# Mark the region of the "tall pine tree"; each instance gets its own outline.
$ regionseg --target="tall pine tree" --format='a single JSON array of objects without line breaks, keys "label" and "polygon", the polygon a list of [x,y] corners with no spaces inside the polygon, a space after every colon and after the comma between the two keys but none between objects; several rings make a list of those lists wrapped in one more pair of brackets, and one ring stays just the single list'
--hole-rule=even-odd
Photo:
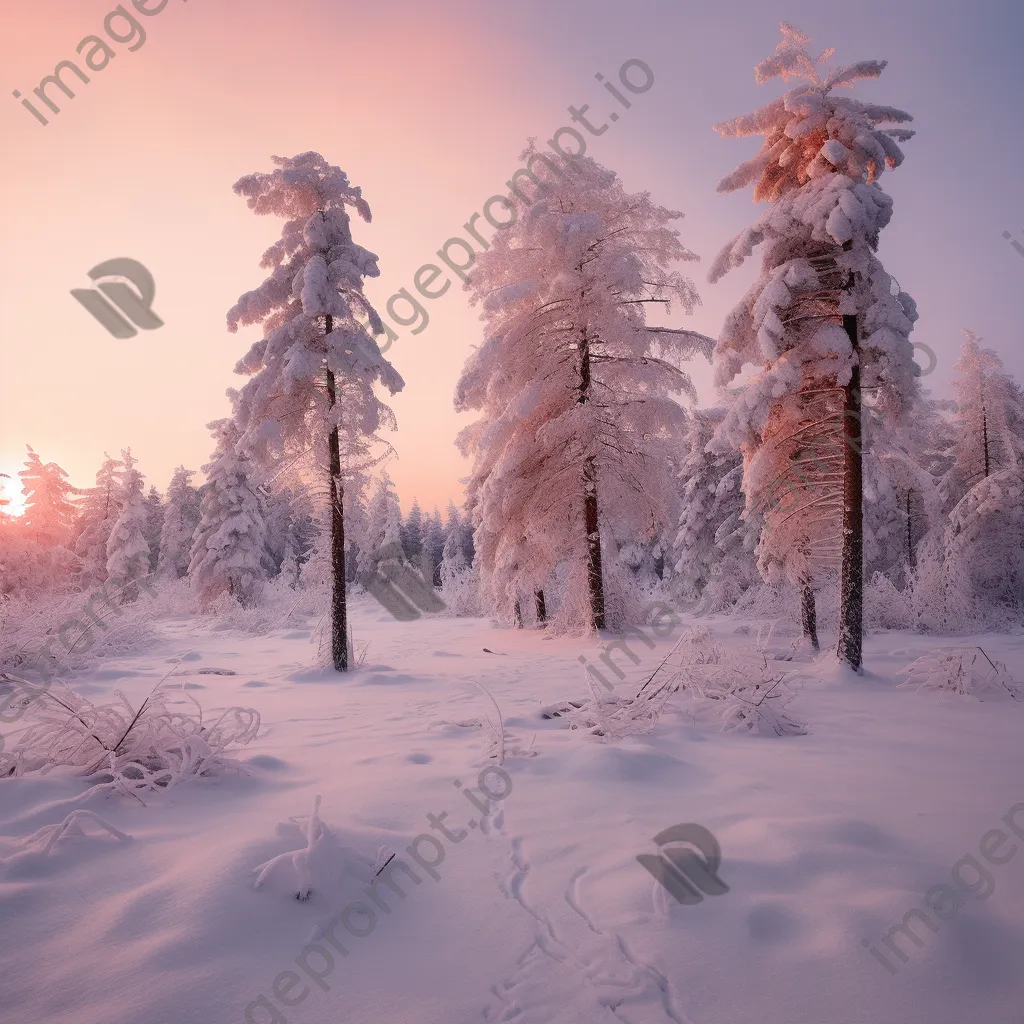
[{"label": "tall pine tree", "polygon": [[405,387],[403,380],[381,353],[373,335],[384,333],[381,318],[363,294],[363,279],[378,276],[377,256],[353,242],[348,207],[369,222],[371,209],[340,168],[330,164],[319,153],[307,152],[292,158],[275,157],[276,170],[246,175],[233,186],[256,214],[286,217],[281,239],[266,252],[261,264],[272,272],[259,288],[242,296],[227,316],[230,331],[242,325],[260,324],[265,332],[235,369],[251,378],[237,395],[236,416],[242,431],[241,444],[263,460],[312,452],[318,472],[326,482],[330,521],[331,612],[331,656],[336,671],[349,668],[346,587],[346,551],[343,472],[347,453],[342,450],[342,424],[346,419],[363,437],[375,435],[380,426],[394,427],[393,413],[373,393],[377,382],[393,394]]},{"label": "tall pine tree", "polygon": [[711,340],[690,331],[648,327],[645,303],[678,304],[689,313],[700,302],[692,283],[671,266],[697,258],[681,244],[672,223],[683,215],[653,204],[648,193],[628,194],[615,174],[584,155],[557,167],[531,145],[520,157],[539,171],[537,195],[513,199],[515,220],[478,259],[469,285],[486,327],[483,343],[466,364],[456,392],[456,410],[480,412],[482,418],[460,433],[458,445],[475,462],[467,491],[482,579],[492,607],[508,616],[523,593],[533,599],[559,565],[565,567],[566,587],[556,621],[566,628],[604,628],[607,622],[605,566],[601,544],[652,533],[676,524],[678,496],[671,473],[687,415],[674,396],[694,389],[677,363],[699,349],[710,355]]},{"label": "tall pine tree", "polygon": [[784,22],[782,43],[754,72],[759,85],[778,77],[806,80],[758,111],[715,127],[724,138],[764,135],[762,150],[719,183],[723,193],[754,184],[754,200],[772,203],[768,211],[724,248],[708,275],[713,283],[762,245],[762,275],[727,320],[715,351],[716,383],[727,386],[749,362],[762,368],[732,405],[719,435],[725,445],[744,454],[747,501],[758,509],[765,526],[760,552],[762,564],[778,563],[802,586],[805,628],[813,612],[814,575],[837,557],[841,567],[841,619],[838,652],[841,660],[858,670],[862,664],[864,555],[862,427],[864,391],[874,412],[883,420],[897,421],[917,391],[909,335],[917,315],[912,298],[897,289],[875,255],[880,233],[891,217],[892,201],[877,184],[883,170],[901,165],[904,157],[897,143],[914,135],[909,129],[880,127],[912,120],[902,110],[839,96],[834,90],[881,74],[886,62],[866,61],[836,69],[822,77],[817,68],[833,51],[814,58],[807,51],[808,38]]}]

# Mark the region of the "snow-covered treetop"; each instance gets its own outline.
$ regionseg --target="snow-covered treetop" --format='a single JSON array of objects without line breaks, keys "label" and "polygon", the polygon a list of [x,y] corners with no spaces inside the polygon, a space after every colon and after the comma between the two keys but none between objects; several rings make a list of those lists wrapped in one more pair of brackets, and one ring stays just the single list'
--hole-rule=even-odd
[{"label": "snow-covered treetop", "polygon": [[[516,198],[517,223],[496,236],[490,251],[480,255],[470,283],[472,303],[481,305],[488,331],[483,345],[470,359],[456,392],[456,410],[485,407],[494,388],[503,396],[516,387],[541,389],[548,373],[568,361],[573,363],[579,325],[601,325],[594,342],[606,348],[605,371],[610,375],[625,366],[623,385],[637,373],[632,361],[642,359],[647,393],[684,392],[695,397],[689,378],[676,364],[698,351],[710,357],[711,341],[696,332],[647,328],[645,303],[660,302],[667,313],[676,304],[689,314],[701,303],[693,282],[673,267],[675,263],[699,259],[681,243],[672,223],[684,214],[653,204],[649,193],[628,194],[616,174],[587,157],[575,157],[559,170],[557,181],[549,170],[538,175],[544,184],[532,204]],[[526,166],[536,166],[539,158],[533,141],[519,156]]]},{"label": "snow-covered treetop", "polygon": [[782,39],[774,54],[757,65],[754,76],[759,85],[779,76],[784,82],[796,77],[807,81],[756,111],[713,127],[726,139],[763,134],[765,140],[757,156],[741,165],[718,184],[718,192],[733,191],[755,182],[754,200],[770,202],[818,177],[838,172],[857,182],[874,182],[886,168],[900,166],[905,156],[896,142],[908,139],[915,133],[908,129],[879,127],[912,121],[911,115],[902,110],[832,94],[833,88],[850,87],[859,79],[879,77],[887,61],[863,61],[834,69],[823,78],[817,68],[834,53],[830,48],[814,59],[806,48],[810,39],[786,22],[781,23]]},{"label": "snow-covered treetop", "polygon": [[[405,387],[402,378],[382,355],[374,337],[385,329],[378,314],[363,293],[363,278],[379,276],[376,255],[353,242],[348,207],[354,208],[364,220],[370,221],[370,210],[359,189],[351,185],[346,174],[317,153],[307,152],[292,158],[273,157],[277,170],[246,175],[233,186],[256,213],[287,217],[280,240],[266,251],[260,265],[272,271],[260,287],[243,295],[227,315],[229,331],[235,332],[240,325],[262,324],[265,334],[236,366],[236,372],[254,376],[238,393],[232,392],[244,447],[282,451],[291,442],[302,447],[355,413],[361,433],[372,434],[390,415],[373,394],[373,384],[380,381],[392,394]],[[338,394],[328,402],[328,375],[334,376]],[[330,316],[330,333],[324,330]]]},{"label": "snow-covered treetop", "polygon": [[[74,508],[69,497],[73,489],[68,480],[68,474],[54,462],[43,464],[39,456],[30,446],[26,446],[28,456],[23,470],[18,473],[23,482],[22,491],[25,496],[25,511],[20,524],[36,532],[39,537],[54,540],[64,537],[74,518]],[[0,505],[8,503],[0,500]]]},{"label": "snow-covered treetop", "polygon": [[[783,39],[775,53],[756,67],[757,82],[796,77],[806,81],[754,113],[715,127],[724,137],[765,136],[761,152],[719,183],[719,191],[730,191],[754,183],[754,198],[773,204],[749,227],[729,242],[713,262],[708,279],[715,282],[761,247],[762,275],[726,319],[715,350],[715,383],[727,387],[747,365],[764,368],[732,405],[720,439],[735,448],[757,444],[774,402],[807,386],[843,388],[859,362],[862,385],[876,409],[895,422],[917,390],[909,334],[917,317],[915,302],[886,272],[875,255],[880,233],[892,216],[892,201],[876,181],[884,168],[900,165],[904,156],[895,142],[911,136],[909,130],[878,127],[911,120],[907,112],[834,94],[832,89],[881,74],[885,62],[868,61],[838,68],[822,77],[817,68],[832,52],[814,58],[807,50],[808,38],[784,22]],[[839,317],[857,315],[858,349],[855,353]]]},{"label": "snow-covered treetop", "polygon": [[122,458],[121,462],[123,467],[117,475],[121,486],[122,497],[125,502],[130,503],[141,502],[144,489],[144,477],[137,467],[137,461],[132,455],[130,449],[124,449],[122,453]]}]

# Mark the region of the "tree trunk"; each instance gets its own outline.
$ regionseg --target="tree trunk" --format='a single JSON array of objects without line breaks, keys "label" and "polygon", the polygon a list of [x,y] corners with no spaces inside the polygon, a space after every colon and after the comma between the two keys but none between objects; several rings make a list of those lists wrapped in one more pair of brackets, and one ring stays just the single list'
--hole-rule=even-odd
[{"label": "tree trunk", "polygon": [[545,624],[547,620],[546,602],[543,589],[538,589],[535,593],[536,616],[538,624]]},{"label": "tree trunk", "polygon": [[599,528],[599,514],[597,492],[596,465],[592,457],[585,462],[584,473],[585,495],[584,509],[588,559],[587,574],[593,623],[594,628],[599,630],[605,628],[605,598],[604,594],[601,543]]},{"label": "tree trunk", "polygon": [[820,651],[816,625],[816,605],[814,592],[809,582],[804,581],[801,588],[801,616],[803,636],[809,640],[814,651]]},{"label": "tree trunk", "polygon": [[[590,456],[585,460],[583,477],[584,489],[584,513],[587,548],[587,576],[593,627],[598,630],[605,628],[605,598],[603,584],[601,541],[599,529],[599,513],[597,489],[597,470],[595,457]],[[581,330],[580,351],[580,382],[578,404],[588,404],[591,383],[590,342],[586,327]]]},{"label": "tree trunk", "polygon": [[517,597],[514,603],[513,614],[514,624],[515,628],[522,628],[522,615],[520,602]]},{"label": "tree trunk", "polygon": [[[331,608],[331,652],[334,669],[340,672],[348,671],[349,665],[346,590],[345,540],[339,430],[336,425],[330,430],[329,439],[331,530],[331,581],[332,585]],[[336,380],[332,370],[326,368],[326,378],[329,406],[333,410],[337,400]],[[327,313],[325,334],[330,334],[333,328],[333,317]]]},{"label": "tree trunk", "polygon": [[[837,653],[840,659],[859,672],[862,666],[863,644],[863,469],[862,446],[862,408],[860,386],[860,361],[854,364],[849,382],[844,391],[843,428],[844,449],[843,468],[843,522],[840,595],[841,603],[839,640]],[[859,360],[858,319],[855,315],[843,315],[843,326],[850,340],[855,358]]]}]

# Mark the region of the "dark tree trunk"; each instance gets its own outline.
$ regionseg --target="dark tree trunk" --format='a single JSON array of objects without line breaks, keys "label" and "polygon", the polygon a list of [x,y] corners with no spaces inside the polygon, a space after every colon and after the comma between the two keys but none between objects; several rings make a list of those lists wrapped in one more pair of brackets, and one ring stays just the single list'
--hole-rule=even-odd
[{"label": "dark tree trunk", "polygon": [[[335,671],[343,672],[348,670],[349,662],[346,588],[345,539],[339,429],[335,425],[329,432],[331,536],[332,593],[331,600],[331,653]],[[333,410],[337,400],[337,389],[334,372],[326,368],[326,378],[329,406]],[[325,334],[329,334],[333,328],[333,317],[327,313]]]},{"label": "dark tree trunk", "polygon": [[522,628],[522,615],[520,602],[517,597],[514,603],[513,614],[514,624],[515,628]]},{"label": "dark tree trunk", "polygon": [[817,632],[816,605],[814,592],[809,582],[803,582],[801,590],[801,617],[803,636],[809,640],[814,651],[820,650]]},{"label": "dark tree trunk", "polygon": [[538,624],[545,624],[547,620],[546,602],[543,589],[538,589],[535,593],[535,598],[536,616]]},{"label": "dark tree trunk", "polygon": [[604,594],[601,543],[599,528],[599,511],[598,507],[596,465],[594,459],[590,458],[586,461],[584,469],[585,501],[584,505],[588,560],[587,571],[593,623],[595,629],[605,629],[605,598]]},{"label": "dark tree trunk", "polygon": [[[857,671],[861,670],[863,657],[863,469],[862,446],[862,407],[860,385],[860,361],[854,364],[850,380],[844,391],[843,428],[844,449],[843,468],[843,522],[840,595],[841,601],[839,641],[837,651],[839,658]],[[843,315],[843,326],[850,340],[855,358],[859,360],[858,319],[856,315]]]},{"label": "dark tree trunk", "polygon": [[[583,477],[584,491],[584,514],[587,548],[587,575],[593,626],[599,630],[605,628],[605,597],[604,593],[597,485],[597,468],[595,458],[591,456],[585,460]],[[587,404],[590,397],[591,376],[590,341],[586,328],[582,328],[580,343],[580,382],[578,404]]]}]

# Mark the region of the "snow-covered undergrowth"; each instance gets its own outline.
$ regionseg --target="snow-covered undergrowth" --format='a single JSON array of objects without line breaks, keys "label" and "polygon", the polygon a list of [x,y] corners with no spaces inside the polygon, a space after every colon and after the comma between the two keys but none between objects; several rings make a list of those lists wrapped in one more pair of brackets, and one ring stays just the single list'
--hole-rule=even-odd
[{"label": "snow-covered undergrowth", "polygon": [[153,619],[158,613],[171,614],[179,610],[177,587],[168,590],[159,608],[153,606],[145,596],[128,605],[105,604],[95,599],[90,607],[91,592],[69,595],[53,595],[33,601],[18,599],[0,599],[0,670],[35,676],[47,676],[57,673],[86,668],[98,659],[142,649],[159,634],[153,627]]},{"label": "snow-covered undergrowth", "polygon": [[142,799],[141,794],[171,789],[187,779],[212,777],[228,770],[245,771],[244,766],[227,753],[234,748],[250,743],[258,733],[261,718],[255,708],[229,707],[211,724],[205,724],[202,705],[182,687],[183,702],[170,704],[170,694],[159,684],[136,709],[119,690],[114,690],[115,701],[96,704],[62,683],[39,693],[28,708],[29,727],[11,751],[0,753],[0,778],[39,775],[63,768],[97,781],[97,787]]},{"label": "snow-covered undergrowth", "polygon": [[130,603],[120,604],[116,589],[107,595],[100,587],[73,594],[52,595],[34,600],[0,597],[0,671],[12,672],[36,680],[88,669],[101,660],[148,649],[160,640],[160,621],[194,616],[218,630],[242,632],[254,636],[303,625],[310,614],[319,613],[326,605],[326,588],[314,586],[293,588],[278,579],[266,584],[258,606],[244,607],[225,593],[200,611],[195,594],[185,579],[157,578]]},{"label": "snow-covered undergrowth", "polygon": [[1013,678],[1006,664],[990,657],[980,646],[939,647],[916,659],[905,671],[907,678],[898,685],[921,690],[975,697],[981,700],[1024,700],[1024,686]]},{"label": "snow-covered undergrowth", "polygon": [[806,735],[808,724],[787,710],[796,695],[791,689],[791,674],[772,665],[759,650],[727,647],[715,639],[710,629],[699,625],[686,629],[675,645],[645,680],[634,697],[623,697],[602,693],[588,671],[586,677],[590,698],[551,705],[542,710],[543,717],[563,718],[571,727],[614,740],[652,732],[669,704],[678,694],[680,707],[695,721],[716,724],[724,731],[748,732],[759,735]]}]

